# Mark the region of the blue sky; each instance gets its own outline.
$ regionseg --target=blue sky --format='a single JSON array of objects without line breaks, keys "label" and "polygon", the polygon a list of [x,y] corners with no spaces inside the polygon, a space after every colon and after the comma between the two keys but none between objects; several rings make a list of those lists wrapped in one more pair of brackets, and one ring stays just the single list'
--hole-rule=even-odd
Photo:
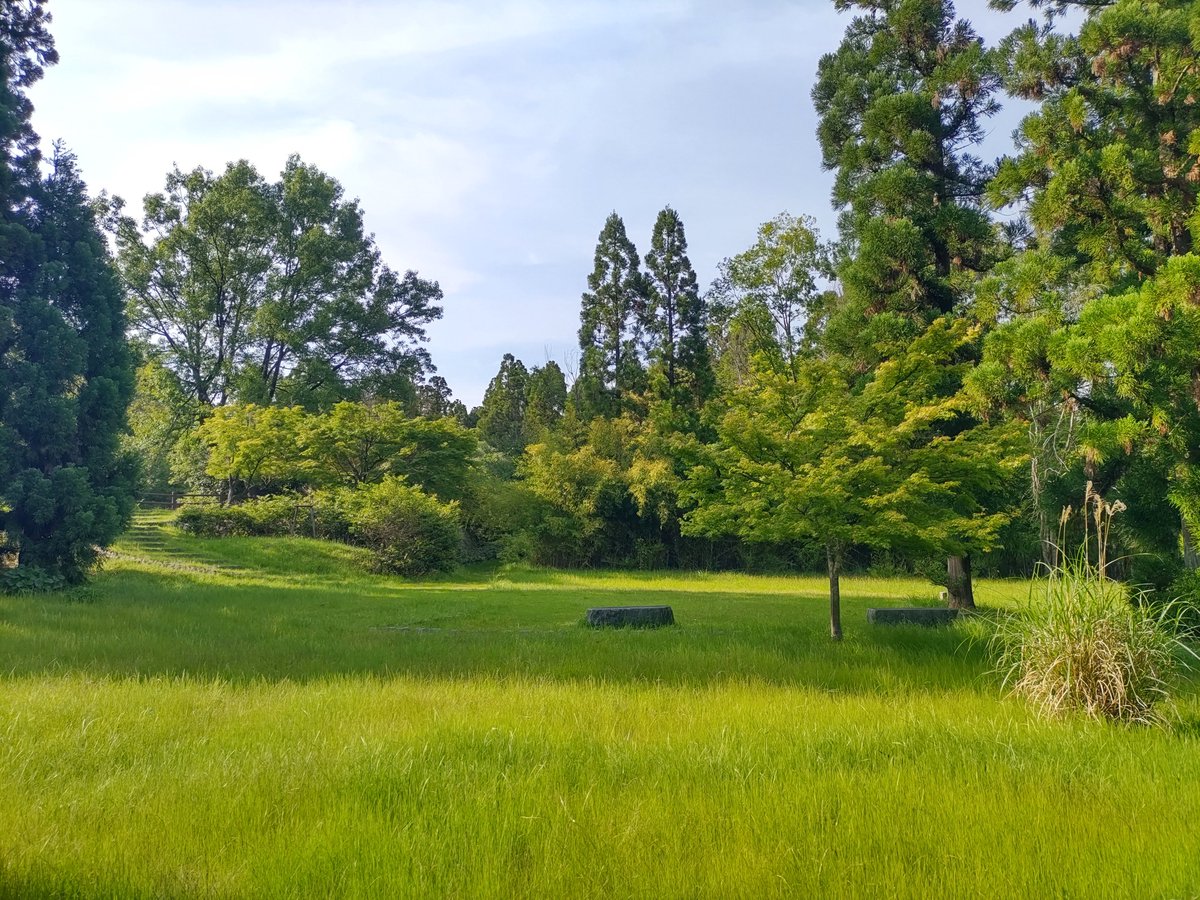
[{"label": "blue sky", "polygon": [[[693,264],[706,285],[720,260],[749,246],[760,223],[783,211],[814,216],[828,237],[834,233],[829,174],[821,170],[810,93],[819,56],[836,48],[847,20],[825,0],[499,0],[404,0],[50,0],[61,61],[33,91],[35,127],[46,141],[61,137],[78,155],[89,187],[123,196],[136,207],[145,193],[159,189],[170,166],[221,168],[229,159],[248,158],[266,175],[276,175],[291,151],[328,171],[359,199],[388,265],[441,282],[446,315],[431,328],[429,350],[458,397],[475,406],[506,351],[535,366],[552,357],[574,370],[579,304],[598,234],[609,211],[619,212],[642,254],[657,210],[670,203],[685,221]],[[1025,16],[999,16],[975,1],[958,5],[988,39],[1002,35]],[[993,123],[988,150],[1004,153],[1018,116],[1012,109]]]}]

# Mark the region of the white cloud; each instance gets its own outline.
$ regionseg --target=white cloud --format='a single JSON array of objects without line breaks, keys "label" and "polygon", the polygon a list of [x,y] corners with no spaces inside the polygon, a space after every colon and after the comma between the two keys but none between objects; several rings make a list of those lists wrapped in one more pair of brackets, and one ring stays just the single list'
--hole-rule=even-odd
[{"label": "white cloud", "polygon": [[686,220],[694,261],[704,282],[719,259],[748,245],[758,223],[786,207],[830,220],[827,177],[819,170],[809,96],[817,56],[835,47],[847,20],[823,0],[285,0],[53,0],[54,32],[63,61],[34,89],[35,127],[47,138],[62,137],[78,153],[88,183],[135,201],[159,188],[170,165],[219,167],[245,157],[273,177],[292,151],[327,171],[359,198],[388,264],[438,280],[446,291],[445,318],[432,328],[431,352],[458,395],[477,403],[504,350],[526,348],[537,364],[549,346],[562,358],[575,344],[579,300],[604,215],[617,208],[643,251],[656,210],[670,201]]}]

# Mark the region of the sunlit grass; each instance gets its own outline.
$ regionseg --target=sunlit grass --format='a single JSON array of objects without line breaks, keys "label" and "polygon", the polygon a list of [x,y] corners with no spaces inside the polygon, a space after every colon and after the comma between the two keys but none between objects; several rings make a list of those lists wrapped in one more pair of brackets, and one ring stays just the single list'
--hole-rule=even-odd
[{"label": "sunlit grass", "polygon": [[[868,627],[866,606],[931,600],[936,589],[915,580],[845,579],[846,642],[834,646],[827,638],[824,578],[474,570],[453,578],[410,583],[366,574],[349,548],[303,540],[204,539],[141,531],[88,592],[49,598],[0,598],[0,897],[618,896],[1193,896],[1200,892],[1200,727],[1195,684],[1188,684],[1173,731],[1105,726],[1080,720],[1041,723],[1018,701],[1003,699],[981,643],[966,640],[981,624],[936,630]],[[591,631],[580,624],[588,605],[670,602],[680,626],[656,631]],[[1022,583],[980,583],[977,598],[1005,606],[1026,590]]]}]

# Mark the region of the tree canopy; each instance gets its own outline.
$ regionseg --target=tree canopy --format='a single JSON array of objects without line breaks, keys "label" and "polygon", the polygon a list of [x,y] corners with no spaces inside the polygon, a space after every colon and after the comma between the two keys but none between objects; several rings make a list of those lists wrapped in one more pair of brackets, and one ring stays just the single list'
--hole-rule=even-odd
[{"label": "tree canopy", "polygon": [[124,332],[123,298],[74,156],[57,144],[45,175],[30,118],[32,109],[25,92],[57,58],[47,27],[49,19],[42,2],[4,4],[0,11],[0,432],[0,551],[17,562],[4,578],[21,580],[40,570],[50,580],[76,582],[83,578],[96,560],[97,547],[108,543],[125,527],[132,510],[137,467],[118,444],[133,386],[133,367]]},{"label": "tree canopy", "polygon": [[129,298],[131,325],[197,400],[205,405],[220,405],[235,399],[271,403],[285,390],[290,401],[323,407],[367,389],[376,395],[397,393],[388,381],[398,379],[407,395],[431,363],[422,345],[427,324],[441,316],[441,289],[410,270],[401,276],[384,264],[356,201],[345,200],[338,181],[292,155],[276,183],[267,181],[245,160],[229,164],[219,175],[201,168],[168,173],[164,192],[145,197],[142,222],[120,216],[116,231],[120,269]]}]

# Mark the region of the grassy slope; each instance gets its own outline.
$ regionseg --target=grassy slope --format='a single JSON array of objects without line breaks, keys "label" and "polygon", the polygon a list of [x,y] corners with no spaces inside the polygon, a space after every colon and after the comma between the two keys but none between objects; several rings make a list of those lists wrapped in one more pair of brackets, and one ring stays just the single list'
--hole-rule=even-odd
[{"label": "grassy slope", "polygon": [[[848,640],[829,644],[822,579],[516,572],[413,584],[357,573],[354,550],[304,541],[192,540],[152,528],[142,528],[92,590],[70,598],[0,600],[0,896],[517,896],[1193,896],[1200,893],[1200,699],[1189,684],[1175,734],[1033,720],[1019,704],[1001,699],[980,651],[965,642],[965,630],[868,629],[864,607],[930,595],[918,581],[848,580],[843,593]],[[587,605],[667,601],[681,626],[656,632],[595,632],[578,625]],[[1005,603],[1021,585],[982,583],[980,600]]]}]

